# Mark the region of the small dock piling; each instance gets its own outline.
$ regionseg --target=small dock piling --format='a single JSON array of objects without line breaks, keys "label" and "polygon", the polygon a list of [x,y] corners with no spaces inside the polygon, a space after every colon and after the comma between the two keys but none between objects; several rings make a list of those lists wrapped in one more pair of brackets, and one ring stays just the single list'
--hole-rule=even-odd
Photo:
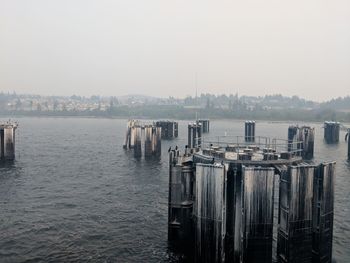
[{"label": "small dock piling", "polygon": [[304,159],[309,160],[313,158],[314,154],[314,139],[315,129],[310,127],[311,126],[289,126],[288,131],[288,151],[299,150],[300,150],[301,155]]},{"label": "small dock piling", "polygon": [[3,160],[14,160],[15,158],[15,132],[19,124],[15,123],[8,122],[6,123],[0,123],[0,159]]},{"label": "small dock piling", "polygon": [[255,140],[255,126],[256,122],[254,121],[252,121],[248,120],[250,121],[245,121],[245,141],[248,142],[254,142]]},{"label": "small dock piling", "polygon": [[198,122],[199,123],[202,125],[202,133],[209,133],[210,129],[210,120],[208,119],[199,119]]},{"label": "small dock piling", "polygon": [[324,122],[324,138],[326,142],[326,143],[331,144],[340,142],[339,141],[340,127],[340,123],[338,122],[331,121],[328,121]]},{"label": "small dock piling", "polygon": [[[136,158],[141,158],[144,152],[144,157],[147,158],[154,156],[160,157],[161,153],[161,127],[157,127],[156,125],[152,124],[147,124],[143,125],[138,121],[133,120],[128,122],[126,135],[125,142],[123,148],[127,150],[133,150],[134,156]],[[141,150],[144,148],[144,151]]]},{"label": "small dock piling", "polygon": [[156,123],[156,127],[160,127],[161,129],[161,138],[164,139],[170,139],[177,138],[178,136],[178,122],[172,121],[157,121]]},{"label": "small dock piling", "polygon": [[189,123],[188,126],[188,147],[192,149],[195,148],[197,148],[201,146],[202,132],[202,127],[200,123]]}]

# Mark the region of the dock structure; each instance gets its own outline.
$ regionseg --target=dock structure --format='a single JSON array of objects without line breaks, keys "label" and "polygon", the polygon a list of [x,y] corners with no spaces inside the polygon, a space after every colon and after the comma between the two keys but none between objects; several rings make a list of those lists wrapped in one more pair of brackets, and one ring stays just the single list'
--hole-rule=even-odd
[{"label": "dock structure", "polygon": [[202,133],[209,133],[210,131],[210,120],[208,119],[199,119],[197,122],[202,125]]},{"label": "dock structure", "polygon": [[247,120],[249,121],[245,121],[245,141],[248,142],[254,142],[255,140],[255,127],[256,123],[255,121]]},{"label": "dock structure", "polygon": [[193,123],[189,123],[188,126],[188,145],[187,143],[188,148],[192,149],[197,148],[201,146],[202,130],[202,125],[199,123],[195,122]]},{"label": "dock structure", "polygon": [[329,121],[325,121],[324,124],[324,138],[326,142],[330,144],[337,143],[339,142],[340,127],[340,123],[339,122]]},{"label": "dock structure", "polygon": [[168,238],[172,244],[186,244],[186,254],[197,262],[271,262],[275,260],[282,262],[295,262],[295,255],[299,255],[300,262],[309,262],[313,260],[331,258],[331,248],[324,249],[323,242],[328,246],[332,240],[334,181],[335,176],[334,171],[335,163],[327,163],[319,165],[304,164],[302,149],[294,148],[288,151],[289,144],[287,140],[272,139],[261,137],[255,137],[255,143],[245,142],[245,136],[230,137],[225,136],[213,139],[201,138],[201,147],[194,150],[186,148],[185,154],[180,154],[178,149],[170,150]]},{"label": "dock structure", "polygon": [[127,129],[125,141],[123,148],[127,150],[133,150],[134,156],[136,158],[141,158],[143,155],[146,159],[154,156],[159,157],[161,154],[161,128],[156,126],[153,124],[142,124],[141,122],[133,120],[129,120],[127,125]]},{"label": "dock structure", "polygon": [[17,127],[18,129],[18,123],[7,122],[5,123],[0,123],[0,160],[8,160],[10,161],[15,159],[15,134]]},{"label": "dock structure", "polygon": [[164,139],[170,139],[177,138],[178,136],[178,122],[172,121],[165,121],[161,120],[163,121],[156,121],[155,125],[157,126],[155,127],[160,127],[161,129],[161,138]]},{"label": "dock structure", "polygon": [[292,125],[294,126],[289,126],[288,131],[288,151],[291,151],[296,149],[300,149],[301,154],[304,159],[309,160],[313,158],[314,154],[314,145],[315,129],[310,127],[311,126],[301,126],[301,127]]}]

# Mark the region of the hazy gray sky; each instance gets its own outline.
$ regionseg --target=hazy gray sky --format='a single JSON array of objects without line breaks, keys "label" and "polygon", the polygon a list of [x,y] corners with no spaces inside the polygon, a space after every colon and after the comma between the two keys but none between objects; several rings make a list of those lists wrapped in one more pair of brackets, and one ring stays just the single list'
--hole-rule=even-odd
[{"label": "hazy gray sky", "polygon": [[13,0],[0,0],[0,90],[49,95],[114,95],[137,94],[184,97],[195,93],[195,76],[197,71],[198,81],[198,92],[213,93],[236,93],[248,95],[259,95],[279,93],[286,95],[296,95],[317,100],[322,100],[350,94],[350,0],[233,0],[229,1],[181,0]]}]

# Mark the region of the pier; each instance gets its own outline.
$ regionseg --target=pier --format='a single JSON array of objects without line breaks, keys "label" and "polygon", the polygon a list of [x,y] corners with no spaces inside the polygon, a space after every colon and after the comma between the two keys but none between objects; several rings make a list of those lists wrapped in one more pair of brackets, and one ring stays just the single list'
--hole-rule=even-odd
[{"label": "pier", "polygon": [[[311,127],[290,128],[290,132],[287,140],[255,136],[254,141],[247,141],[245,136],[225,136],[212,138],[196,137],[194,140],[192,131],[198,128],[194,125],[189,125],[189,147],[182,155],[178,149],[169,151],[169,200],[168,237],[170,244],[179,248],[196,262],[317,262],[331,262],[332,254],[334,188],[335,172],[335,163],[308,164],[303,161],[309,157],[306,153],[314,153],[309,148],[307,143],[313,142],[314,131]],[[201,147],[197,147],[199,140]]]},{"label": "pier", "polygon": [[17,127],[18,129],[18,124],[16,123],[6,122],[8,123],[0,123],[0,160],[14,160],[15,158],[15,134]]}]

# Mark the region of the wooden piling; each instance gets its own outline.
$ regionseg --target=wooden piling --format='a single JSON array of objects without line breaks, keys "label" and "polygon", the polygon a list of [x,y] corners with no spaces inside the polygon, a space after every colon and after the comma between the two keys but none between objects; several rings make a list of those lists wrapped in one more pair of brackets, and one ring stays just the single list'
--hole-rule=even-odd
[{"label": "wooden piling", "polygon": [[242,184],[243,194],[242,201],[243,205],[242,214],[242,241],[241,262],[264,262],[268,263],[272,262],[273,221],[274,201],[274,184],[275,170],[274,168],[250,167],[243,166],[242,177]]},{"label": "wooden piling", "polygon": [[333,143],[337,143],[339,142],[340,124],[339,122],[327,121],[325,122],[324,123],[324,138],[326,142],[327,143],[331,144]]},{"label": "wooden piling", "polygon": [[194,210],[195,230],[195,258],[196,262],[225,262],[225,249],[224,249],[226,229],[226,174],[224,165],[216,165],[196,164],[196,176],[195,180],[196,184],[196,189]]},{"label": "wooden piling", "polygon": [[332,262],[332,248],[334,208],[334,196],[335,174],[335,161],[330,163],[324,163],[319,165],[315,171],[313,201],[313,245],[312,249],[313,253],[313,262]]},{"label": "wooden piling", "polygon": [[280,182],[279,224],[278,233],[277,258],[279,262],[312,262],[312,225],[314,173],[315,169],[313,166],[305,165],[289,166],[287,170],[282,172]]},{"label": "wooden piling", "polygon": [[15,158],[15,132],[17,128],[18,124],[9,123],[5,123],[7,124],[0,124],[0,159],[5,160],[14,160]]},{"label": "wooden piling", "polygon": [[255,140],[255,121],[245,121],[245,141],[248,142],[254,142]]},{"label": "wooden piling", "polygon": [[198,123],[201,124],[202,128],[202,133],[209,133],[210,129],[210,123],[209,119],[200,119],[199,118]]}]

